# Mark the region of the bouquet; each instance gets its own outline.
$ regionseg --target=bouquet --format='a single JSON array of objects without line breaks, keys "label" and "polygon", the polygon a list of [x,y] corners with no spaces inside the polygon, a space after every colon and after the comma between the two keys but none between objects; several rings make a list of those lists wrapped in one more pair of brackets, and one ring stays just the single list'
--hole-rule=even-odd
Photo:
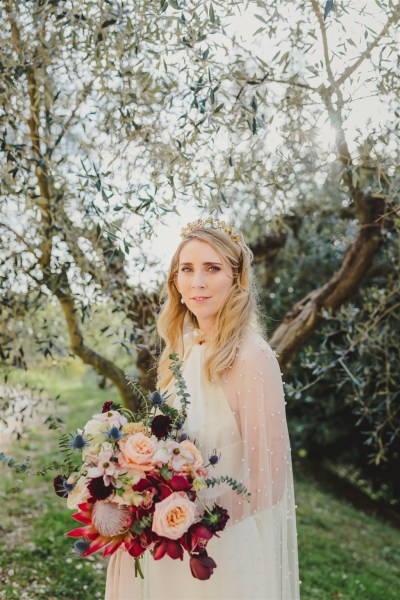
[{"label": "bouquet", "polygon": [[[215,503],[210,508],[201,500],[201,490],[225,482],[248,499],[250,495],[243,486],[229,476],[208,477],[208,468],[218,462],[219,458],[215,450],[206,464],[197,446],[182,431],[189,400],[177,355],[171,354],[171,367],[177,383],[177,395],[180,399],[180,411],[167,405],[166,398],[158,391],[145,395],[133,380],[128,382],[137,388],[140,399],[140,409],[136,414],[111,401],[104,404],[101,412],[92,416],[86,425],[75,433],[61,436],[60,445],[66,456],[64,463],[68,474],[57,476],[54,480],[55,491],[58,495],[67,499],[67,507],[79,510],[71,516],[83,525],[66,535],[81,539],[75,542],[75,550],[83,558],[103,549],[103,557],[113,554],[119,547],[124,547],[135,560],[135,574],[143,578],[140,560],[147,550],[156,561],[166,556],[183,561],[184,552],[189,553],[191,574],[202,581],[211,577],[216,564],[206,551],[208,541],[224,529],[229,517],[228,511]],[[75,451],[81,453],[79,464],[74,467]]]}]

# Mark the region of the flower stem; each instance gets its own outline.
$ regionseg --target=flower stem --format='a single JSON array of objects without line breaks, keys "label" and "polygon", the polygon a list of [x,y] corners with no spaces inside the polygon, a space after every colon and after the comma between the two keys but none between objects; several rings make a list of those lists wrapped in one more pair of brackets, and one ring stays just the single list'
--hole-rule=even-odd
[{"label": "flower stem", "polygon": [[139,573],[139,576],[142,578],[140,579],[144,579],[144,576],[141,567],[139,558],[135,558],[135,577],[137,577]]},{"label": "flower stem", "polygon": [[202,501],[197,494],[196,499],[197,499],[204,510],[206,512],[210,515],[212,515],[213,514]]},{"label": "flower stem", "polygon": [[120,412],[124,414],[125,413],[126,413],[130,416],[131,416],[134,421],[134,415],[128,408],[122,407],[121,406]]}]

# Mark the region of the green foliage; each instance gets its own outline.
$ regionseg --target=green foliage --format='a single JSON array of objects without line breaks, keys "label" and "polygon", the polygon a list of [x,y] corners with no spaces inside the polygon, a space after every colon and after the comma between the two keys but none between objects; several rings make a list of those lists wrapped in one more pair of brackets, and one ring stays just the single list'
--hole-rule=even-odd
[{"label": "green foliage", "polygon": [[[177,397],[180,398],[181,406],[181,411],[170,406],[165,402],[157,405],[157,409],[164,415],[171,417],[174,428],[178,428],[186,419],[187,415],[187,408],[190,403],[190,394],[186,392],[187,387],[181,371],[182,367],[182,361],[180,361],[176,352],[169,355],[171,362],[169,367],[172,372],[175,379],[175,384],[177,391]],[[127,372],[126,377],[128,383],[135,391],[139,397],[140,405],[139,410],[133,415],[135,421],[142,421],[149,426],[154,415],[153,407],[149,395],[145,393],[143,389],[135,379],[135,375]]]},{"label": "green foliage", "polygon": [[145,529],[149,527],[151,525],[153,517],[151,514],[150,516],[146,516],[144,517],[140,520],[135,520],[132,525],[131,530],[135,533],[139,535],[141,535]]},{"label": "green foliage", "polygon": [[234,479],[228,476],[221,476],[208,478],[205,481],[208,487],[213,487],[221,483],[225,483],[229,485],[237,494],[243,494],[245,499],[248,501],[250,501],[251,494],[244,485],[238,482]]},{"label": "green foliage", "polygon": [[129,385],[134,389],[136,394],[139,399],[139,410],[133,413],[134,421],[138,422],[142,421],[146,424],[150,422],[152,405],[148,397],[141,386],[136,380],[137,375],[126,371],[126,379]]},{"label": "green foliage", "polygon": [[12,457],[6,455],[2,452],[0,452],[0,462],[4,463],[8,467],[16,474],[23,473],[27,471],[29,467],[29,458],[25,459],[23,462],[19,463]]},{"label": "green foliage", "polygon": [[67,434],[61,433],[59,437],[59,449],[63,457],[61,465],[62,470],[68,474],[72,473],[75,469],[75,461],[76,453],[71,449],[70,444],[70,439]]},{"label": "green foliage", "polygon": [[172,372],[175,380],[176,397],[180,399],[181,409],[178,414],[177,418],[175,420],[175,424],[183,424],[187,417],[187,409],[190,404],[190,394],[186,391],[187,389],[186,383],[182,375],[182,361],[180,361],[178,355],[175,353],[171,353],[169,357],[171,361],[169,368]]},{"label": "green foliage", "polygon": [[400,452],[400,374],[397,368],[400,358],[399,344],[400,334],[400,263],[398,249],[393,243],[382,246],[375,265],[363,286],[350,303],[335,313],[324,311],[321,333],[314,336],[300,354],[299,361],[294,367],[286,389],[289,398],[294,442],[297,450],[317,459],[324,457],[333,462],[344,462],[359,471],[358,479],[367,479],[370,492],[393,505],[398,505],[400,494],[398,467]]}]

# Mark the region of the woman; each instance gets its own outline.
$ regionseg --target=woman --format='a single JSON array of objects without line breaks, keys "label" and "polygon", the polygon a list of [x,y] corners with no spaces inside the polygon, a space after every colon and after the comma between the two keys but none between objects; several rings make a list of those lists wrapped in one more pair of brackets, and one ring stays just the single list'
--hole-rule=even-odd
[{"label": "woman", "polygon": [[183,562],[165,556],[160,562],[146,555],[143,581],[134,577],[133,558],[123,549],[111,557],[107,579],[106,600],[127,600],[139,598],[145,600],[234,600],[295,600],[299,598],[299,585],[295,509],[291,458],[280,369],[274,353],[263,338],[250,269],[252,254],[239,233],[211,218],[190,223],[182,232],[183,239],[173,257],[161,298],[164,302],[158,320],[158,332],[166,344],[158,365],[158,388],[168,394],[168,402],[178,407],[168,355],[175,350],[183,361],[183,375],[191,399],[184,431],[198,445],[203,457],[212,457],[209,476],[228,475],[243,483],[251,493],[250,502],[224,484],[200,492],[207,504],[215,502],[228,509],[230,515],[225,530],[208,542],[207,551],[217,565],[209,580],[197,580],[191,574],[186,553]]}]

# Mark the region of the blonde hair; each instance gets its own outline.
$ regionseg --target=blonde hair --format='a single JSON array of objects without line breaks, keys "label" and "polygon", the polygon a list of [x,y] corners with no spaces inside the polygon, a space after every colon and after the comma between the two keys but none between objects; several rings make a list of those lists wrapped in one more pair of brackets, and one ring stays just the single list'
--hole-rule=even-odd
[{"label": "blonde hair", "polygon": [[207,344],[204,368],[209,381],[215,381],[233,363],[240,340],[250,327],[262,335],[263,331],[256,289],[253,280],[251,269],[253,254],[249,247],[243,242],[236,243],[227,233],[218,229],[198,229],[193,231],[180,243],[171,260],[167,278],[160,295],[161,307],[157,321],[158,334],[166,344],[158,362],[157,375],[157,388],[164,392],[173,376],[169,368],[170,363],[169,354],[175,351],[182,360],[184,327],[188,320],[195,329],[200,327],[195,315],[181,301],[181,296],[175,284],[179,266],[179,258],[182,247],[191,240],[197,239],[207,243],[218,253],[222,260],[228,262],[233,270],[233,282],[217,315],[213,334],[207,338]]}]

